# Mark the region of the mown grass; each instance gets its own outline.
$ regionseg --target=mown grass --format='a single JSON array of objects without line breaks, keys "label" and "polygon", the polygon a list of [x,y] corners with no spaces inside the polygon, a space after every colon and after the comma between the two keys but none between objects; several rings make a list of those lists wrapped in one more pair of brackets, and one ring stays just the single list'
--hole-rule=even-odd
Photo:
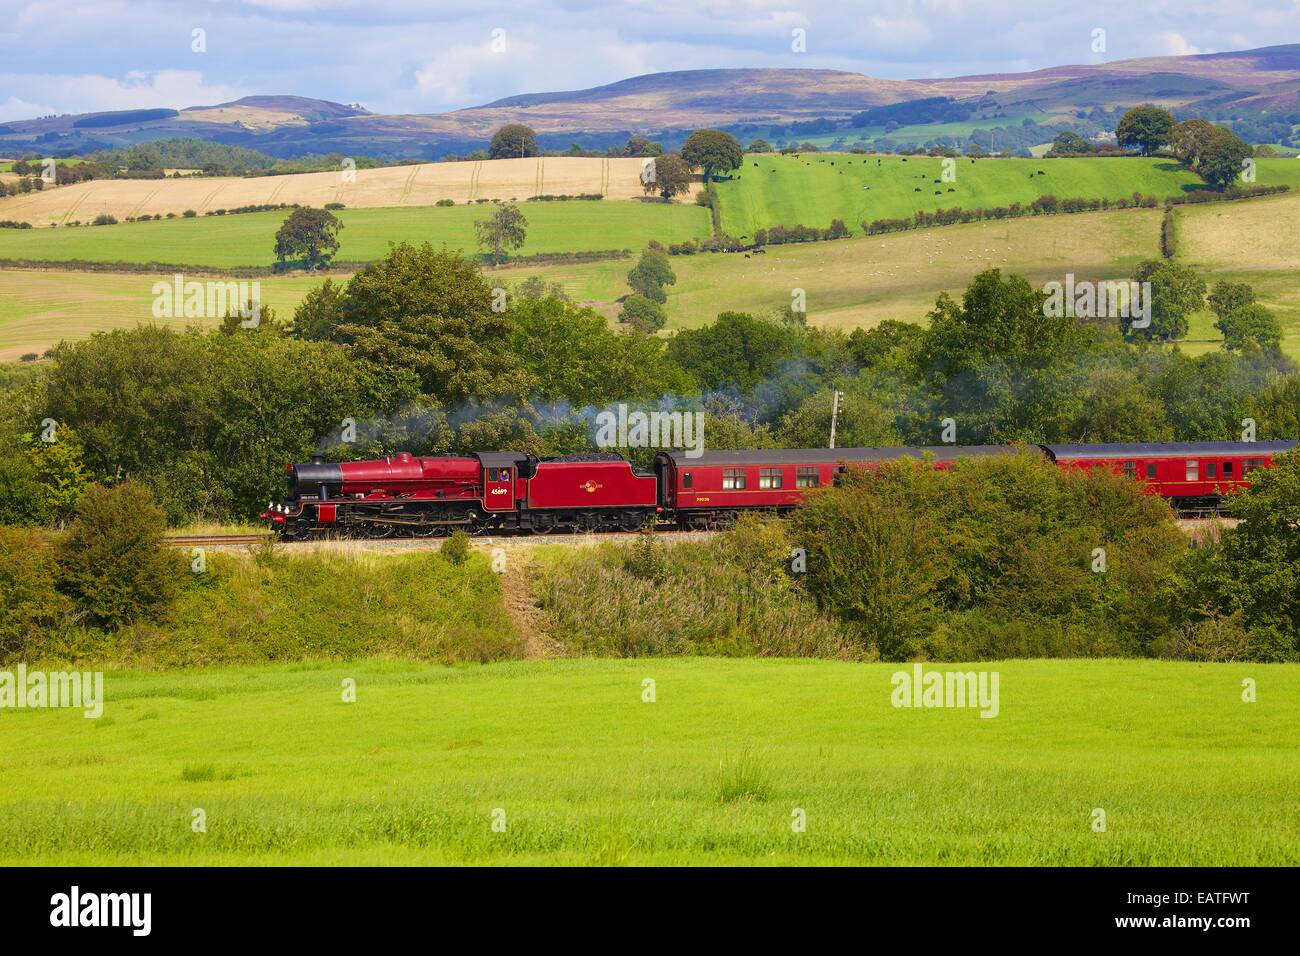
[{"label": "mown grass", "polygon": [[[0,258],[63,262],[76,261],[142,263],[157,262],[221,268],[274,265],[274,235],[289,213],[283,211],[54,229],[0,230]],[[622,201],[561,201],[518,203],[528,221],[527,241],[517,254],[526,255],[642,248],[651,238],[666,243],[707,237],[711,228],[708,210],[687,202],[665,203]],[[472,254],[477,252],[474,222],[490,217],[494,205],[462,205],[447,207],[345,209],[335,213],[341,220],[339,261],[371,261],[385,256],[390,242],[425,242]]]},{"label": "mown grass", "polygon": [[[1000,672],[1001,712],[984,720],[973,710],[897,709],[890,705],[892,665],[790,660],[645,659],[526,662],[455,668],[387,661],[242,667],[172,673],[106,675],[106,715],[96,722],[71,711],[0,711],[0,862],[7,864],[604,864],[763,863],[1182,865],[1293,865],[1300,861],[1300,807],[1293,795],[1300,764],[1292,717],[1300,705],[1300,669],[1292,665],[1205,665],[1148,661],[1019,661],[980,665]],[[1257,681],[1258,703],[1241,702],[1241,682]],[[341,685],[356,680],[356,703],[342,702]],[[806,813],[806,833],[791,830],[796,808]],[[1091,828],[1096,807],[1106,812],[1106,832]],[[196,808],[206,815],[206,833],[192,830]],[[642,702],[646,679],[654,680],[655,702]],[[505,832],[491,829],[497,809],[505,813]]]},{"label": "mown grass", "polygon": [[[1126,198],[1137,192],[1164,200],[1203,185],[1200,179],[1170,159],[1151,158],[1026,160],[1020,159],[955,160],[955,182],[933,182],[943,178],[941,158],[838,154],[776,155],[747,155],[738,176],[718,184],[725,230],[732,235],[752,235],[756,229],[780,224],[825,227],[837,217],[856,230],[863,220],[910,218],[915,211],[942,208],[990,208],[1018,202],[1027,205],[1041,195],[1052,194],[1059,198]],[[1300,163],[1283,159],[1259,160],[1258,183],[1300,185]]]}]

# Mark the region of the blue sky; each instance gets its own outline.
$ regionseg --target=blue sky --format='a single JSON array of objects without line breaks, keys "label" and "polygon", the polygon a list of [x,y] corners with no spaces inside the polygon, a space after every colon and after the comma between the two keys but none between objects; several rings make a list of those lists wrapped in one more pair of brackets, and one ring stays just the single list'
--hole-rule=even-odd
[{"label": "blue sky", "polygon": [[[1300,41],[1300,0],[1072,0],[886,0],[858,3],[778,0],[633,0],[621,3],[567,0],[445,2],[438,0],[0,0],[0,121],[57,113],[159,106],[181,107],[216,103],[249,94],[298,94],[361,104],[374,111],[426,113],[477,105],[515,93],[584,88],[658,70],[759,66],[838,68],[894,79],[1028,70],[1047,66],[1169,54],[1215,52]],[[807,52],[792,52],[792,30],[804,30]],[[1092,51],[1095,29],[1106,30],[1106,52]],[[202,30],[205,50],[195,51],[195,30]]]}]

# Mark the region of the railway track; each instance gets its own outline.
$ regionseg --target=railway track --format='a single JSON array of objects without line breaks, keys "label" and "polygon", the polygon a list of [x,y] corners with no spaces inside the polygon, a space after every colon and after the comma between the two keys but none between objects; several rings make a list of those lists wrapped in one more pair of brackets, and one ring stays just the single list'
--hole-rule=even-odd
[{"label": "railway track", "polygon": [[227,535],[177,535],[164,537],[163,544],[167,546],[180,547],[191,547],[203,545],[218,546],[263,543],[272,537],[271,532]]}]

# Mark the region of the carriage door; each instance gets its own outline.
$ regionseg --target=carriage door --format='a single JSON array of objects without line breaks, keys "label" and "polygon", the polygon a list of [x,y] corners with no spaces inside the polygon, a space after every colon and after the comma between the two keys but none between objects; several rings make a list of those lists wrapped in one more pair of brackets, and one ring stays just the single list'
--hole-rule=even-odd
[{"label": "carriage door", "polygon": [[490,512],[509,511],[514,510],[515,502],[514,466],[498,466],[484,467],[484,509]]}]

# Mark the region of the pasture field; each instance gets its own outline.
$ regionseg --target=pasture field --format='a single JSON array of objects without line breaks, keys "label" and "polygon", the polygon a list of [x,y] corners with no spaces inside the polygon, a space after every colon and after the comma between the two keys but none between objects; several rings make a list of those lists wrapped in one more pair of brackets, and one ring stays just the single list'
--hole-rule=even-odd
[{"label": "pasture field", "polygon": [[[22,270],[0,270],[0,361],[13,361],[30,352],[40,354],[60,341],[82,339],[96,332],[151,323],[183,328],[190,325],[215,326],[218,320],[175,318],[155,319],[152,314],[152,285],[158,281],[170,281],[166,275]],[[289,318],[299,302],[322,279],[297,277],[261,279],[261,302],[283,318]]]},{"label": "pasture field", "polygon": [[633,158],[607,158],[548,157],[420,164],[356,170],[255,177],[216,177],[142,180],[95,180],[0,200],[0,218],[27,221],[37,228],[74,221],[89,222],[102,212],[123,218],[196,210],[201,215],[210,210],[279,203],[319,206],[338,201],[354,208],[430,206],[445,198],[461,204],[479,199],[524,200],[537,195],[600,194],[610,199],[635,199],[644,195],[640,178],[644,160]]},{"label": "pasture field", "polygon": [[805,290],[810,324],[840,328],[873,327],[886,318],[923,323],[941,290],[959,294],[977,272],[993,267],[1023,275],[1038,284],[1073,273],[1080,279],[1118,279],[1128,276],[1139,260],[1159,257],[1158,239],[1161,210],[1137,209],[964,224],[878,236],[771,247],[760,256],[715,255],[677,256],[672,259],[678,282],[667,290],[670,327],[695,327],[709,322],[723,309],[759,312],[789,306],[793,288]]},{"label": "pasture field", "polygon": [[[157,262],[216,268],[274,265],[274,235],[289,214],[286,209],[270,212],[42,230],[0,230],[0,258],[63,262],[78,261],[144,263]],[[527,241],[518,254],[586,252],[614,249],[640,249],[652,238],[665,243],[707,238],[711,229],[708,210],[690,203],[583,201],[521,203],[527,222]],[[335,213],[344,224],[339,233],[341,261],[371,261],[385,256],[390,242],[425,242],[473,253],[477,250],[474,222],[490,217],[492,205],[443,207],[345,209]]]},{"label": "pasture field", "polygon": [[[964,139],[977,130],[1020,125],[1024,119],[1029,118],[1040,124],[1046,124],[1062,118],[1058,114],[1031,111],[995,118],[966,120],[946,123],[918,124],[905,125],[887,133],[884,126],[872,126],[839,130],[832,133],[780,137],[801,144],[808,141],[822,149],[830,148],[838,139],[851,143],[860,138],[871,140],[886,137],[896,143],[925,142],[947,136]],[[1056,133],[1049,133],[1049,139]]]},{"label": "pasture field", "polygon": [[[1221,278],[1247,282],[1257,291],[1260,301],[1277,315],[1283,329],[1283,352],[1300,357],[1300,194],[1292,193],[1240,203],[1195,205],[1176,210],[1179,259],[1213,281]],[[1189,338],[1220,338],[1213,314],[1207,311],[1195,316]]]},{"label": "pasture field", "polygon": [[[0,711],[0,862],[7,864],[501,864],[1294,865],[1300,862],[1300,805],[1293,799],[1300,758],[1291,717],[1300,706],[1300,669],[1293,665],[1206,665],[1149,661],[1012,661],[972,666],[999,673],[999,713],[984,720],[975,709],[912,709],[891,707],[891,675],[912,666],[786,659],[674,659],[526,661],[456,668],[381,660],[106,675],[104,716],[86,720],[79,709]],[[1243,679],[1257,681],[1258,703],[1241,701]],[[341,701],[346,678],[356,681],[356,703]],[[642,702],[644,679],[655,681],[655,703]],[[192,830],[195,809],[205,812],[206,833]],[[806,813],[806,832],[793,832],[796,809]],[[1092,829],[1096,809],[1105,811],[1105,832]]]},{"label": "pasture field", "polygon": [[[1125,198],[1136,192],[1165,199],[1202,184],[1199,179],[1171,160],[1155,158],[1026,160],[1016,159],[956,160],[956,182],[940,183],[942,167],[940,158],[836,154],[785,155],[746,155],[740,175],[718,184],[725,231],[736,236],[752,236],[756,229],[780,224],[825,227],[838,216],[856,231],[863,220],[910,217],[915,211],[954,207],[983,208],[1029,203],[1043,194],[1052,194],[1059,198]],[[1259,160],[1258,183],[1300,185],[1300,162],[1281,159]]]}]

